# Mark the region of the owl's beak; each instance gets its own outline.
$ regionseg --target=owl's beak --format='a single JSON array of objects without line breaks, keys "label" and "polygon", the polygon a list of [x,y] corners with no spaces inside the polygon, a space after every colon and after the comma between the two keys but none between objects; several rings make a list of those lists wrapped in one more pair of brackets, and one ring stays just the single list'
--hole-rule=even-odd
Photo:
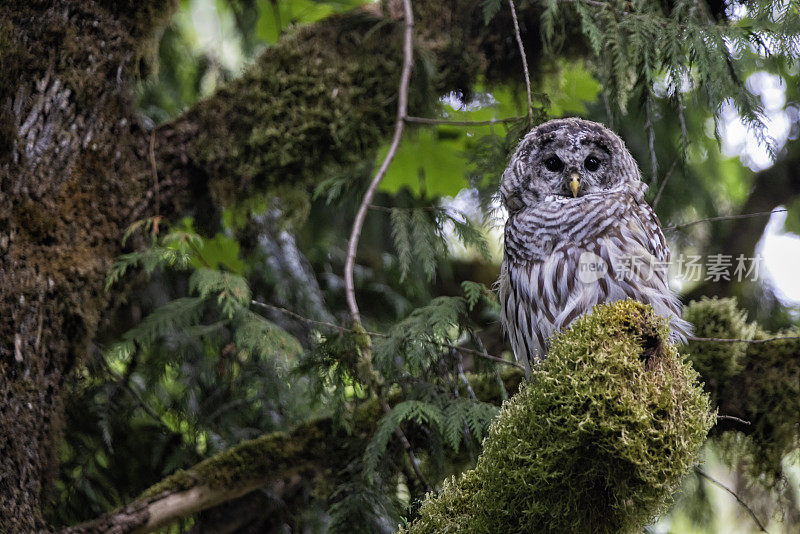
[{"label": "owl's beak", "polygon": [[580,185],[580,175],[576,172],[572,172],[570,175],[570,188],[573,194],[573,197],[576,198],[577,196]]}]

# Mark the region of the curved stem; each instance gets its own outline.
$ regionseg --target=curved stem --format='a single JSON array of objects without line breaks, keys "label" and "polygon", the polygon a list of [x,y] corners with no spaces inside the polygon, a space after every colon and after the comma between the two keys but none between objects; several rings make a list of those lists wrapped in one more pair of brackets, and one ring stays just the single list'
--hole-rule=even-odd
[{"label": "curved stem", "polygon": [[533,119],[533,112],[531,90],[530,77],[528,68],[528,64],[524,47],[521,37],[515,6],[513,0],[508,0],[508,2],[511,12],[515,33],[516,40],[518,45],[522,60],[525,78],[527,99],[529,124],[531,128],[534,126]]},{"label": "curved stem", "polygon": [[357,248],[367,211],[380,183],[384,177],[398,149],[402,137],[407,111],[408,90],[413,59],[412,39],[413,35],[413,15],[410,0],[404,0],[405,31],[403,52],[404,57],[398,96],[398,107],[394,133],[389,150],[378,171],[368,187],[355,218],[348,244],[347,254],[344,273],[346,296],[349,310],[355,324],[361,322],[360,314],[355,297],[353,274]]}]

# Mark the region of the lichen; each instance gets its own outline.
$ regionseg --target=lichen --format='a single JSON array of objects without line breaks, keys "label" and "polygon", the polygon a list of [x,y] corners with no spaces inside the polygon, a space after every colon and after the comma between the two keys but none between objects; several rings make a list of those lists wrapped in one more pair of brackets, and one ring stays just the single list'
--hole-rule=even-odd
[{"label": "lichen", "polygon": [[667,341],[668,329],[649,307],[632,301],[597,306],[591,315],[580,318],[570,329],[555,338],[549,356],[513,398],[505,404],[498,419],[492,425],[475,469],[446,482],[438,496],[430,495],[420,510],[420,517],[405,531],[410,533],[557,532],[631,532],[641,528],[662,512],[693,461],[714,421],[707,396],[697,382],[697,374]]}]

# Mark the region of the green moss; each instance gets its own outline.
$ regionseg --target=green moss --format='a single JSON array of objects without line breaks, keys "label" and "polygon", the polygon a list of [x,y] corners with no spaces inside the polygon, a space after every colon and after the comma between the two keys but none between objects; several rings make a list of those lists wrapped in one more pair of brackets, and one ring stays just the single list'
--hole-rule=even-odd
[{"label": "green moss", "polygon": [[298,428],[290,435],[280,432],[271,433],[252,440],[245,441],[197,464],[188,470],[180,470],[146,490],[138,499],[147,499],[168,491],[179,491],[202,485],[212,488],[232,488],[243,481],[265,479],[287,475],[287,469],[301,470],[309,466],[308,462],[318,460],[321,452],[319,447],[324,445],[330,437],[326,432],[330,430],[325,423],[309,423]]},{"label": "green moss", "polygon": [[[219,202],[227,205],[233,200],[282,183],[298,188],[318,182],[335,168],[347,168],[371,157],[393,128],[397,103],[397,88],[401,66],[402,27],[361,13],[333,17],[320,24],[298,30],[265,51],[255,66],[190,112],[190,121],[201,125],[189,148],[192,159],[210,174],[212,191]],[[412,112],[421,113],[435,101],[425,68],[415,68],[409,99]]]},{"label": "green moss", "polygon": [[697,383],[697,374],[666,341],[668,331],[662,320],[654,315],[650,307],[631,301],[597,306],[591,315],[578,319],[569,330],[557,336],[547,359],[506,405],[492,426],[475,469],[447,482],[438,496],[429,498],[420,508],[420,518],[406,531],[411,533],[436,532],[629,532],[643,527],[662,511],[689,468],[714,421],[708,398]]},{"label": "green moss", "polygon": [[[749,472],[769,486],[781,477],[783,457],[798,449],[798,434],[800,430],[800,339],[788,339],[761,343],[690,342],[687,347],[688,356],[698,371],[721,414],[734,416],[747,421],[748,425],[729,423],[720,426],[721,433],[725,434],[720,442],[731,463],[743,464]],[[796,328],[775,333],[765,332],[754,323],[747,323],[744,312],[737,308],[735,299],[704,299],[690,304],[685,309],[684,317],[694,323],[696,336],[735,339],[764,339],[800,335],[800,330]]]},{"label": "green moss", "polygon": [[[691,302],[684,310],[683,317],[694,325],[694,336],[707,338],[750,339],[755,332],[755,326],[748,324],[745,312],[738,309],[736,298],[727,298],[719,299],[715,297]],[[734,343],[690,341],[686,349],[695,368],[704,379],[709,390],[712,394],[712,400],[716,400],[720,394],[724,395],[725,391],[720,391],[729,385],[732,378],[741,371],[742,362],[747,348],[747,343]]]},{"label": "green moss", "polygon": [[[740,429],[747,433],[747,437],[729,438],[722,443],[732,446],[736,461],[741,461],[755,478],[768,486],[780,481],[782,477],[784,458],[800,448],[800,342],[797,338],[762,343],[749,344],[742,363],[742,371],[733,381],[733,389],[743,411],[742,415],[751,425]],[[794,328],[772,333],[758,329],[753,339],[766,339],[776,337],[800,337],[800,329]]]}]

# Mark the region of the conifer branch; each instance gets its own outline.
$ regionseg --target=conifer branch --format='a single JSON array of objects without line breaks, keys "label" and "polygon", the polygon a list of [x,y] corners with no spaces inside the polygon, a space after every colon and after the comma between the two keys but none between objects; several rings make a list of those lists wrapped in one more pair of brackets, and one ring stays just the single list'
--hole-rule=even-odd
[{"label": "conifer branch", "polygon": [[695,465],[694,471],[699,475],[725,491],[732,495],[743,508],[747,511],[759,528],[761,532],[768,532],[762,523],[758,518],[755,513],[749,505],[745,503],[741,497],[737,493],[706,473],[699,467]]},{"label": "conifer branch", "polygon": [[403,132],[407,110],[408,92],[413,61],[413,14],[410,0],[404,0],[405,31],[403,53],[403,65],[398,94],[398,103],[397,116],[393,138],[388,152],[375,176],[372,180],[363,198],[358,210],[349,239],[344,274],[346,298],[349,310],[355,324],[361,324],[361,317],[355,297],[354,279],[353,275],[357,248],[367,211],[379,185],[385,176],[392,161],[397,153]]},{"label": "conifer branch", "polygon": [[[341,326],[333,323],[311,319],[298,314],[285,308],[265,303],[255,300],[251,300],[252,305],[280,312],[301,321],[311,324],[332,328],[342,332],[361,334],[365,334],[371,337],[382,338],[390,337],[383,333],[365,330],[358,330]],[[428,342],[440,347],[454,350],[462,353],[466,353],[499,363],[523,369],[521,365],[515,362],[507,360],[503,358],[489,354],[485,349],[481,351],[444,342]],[[479,339],[476,335],[475,339]]]}]

